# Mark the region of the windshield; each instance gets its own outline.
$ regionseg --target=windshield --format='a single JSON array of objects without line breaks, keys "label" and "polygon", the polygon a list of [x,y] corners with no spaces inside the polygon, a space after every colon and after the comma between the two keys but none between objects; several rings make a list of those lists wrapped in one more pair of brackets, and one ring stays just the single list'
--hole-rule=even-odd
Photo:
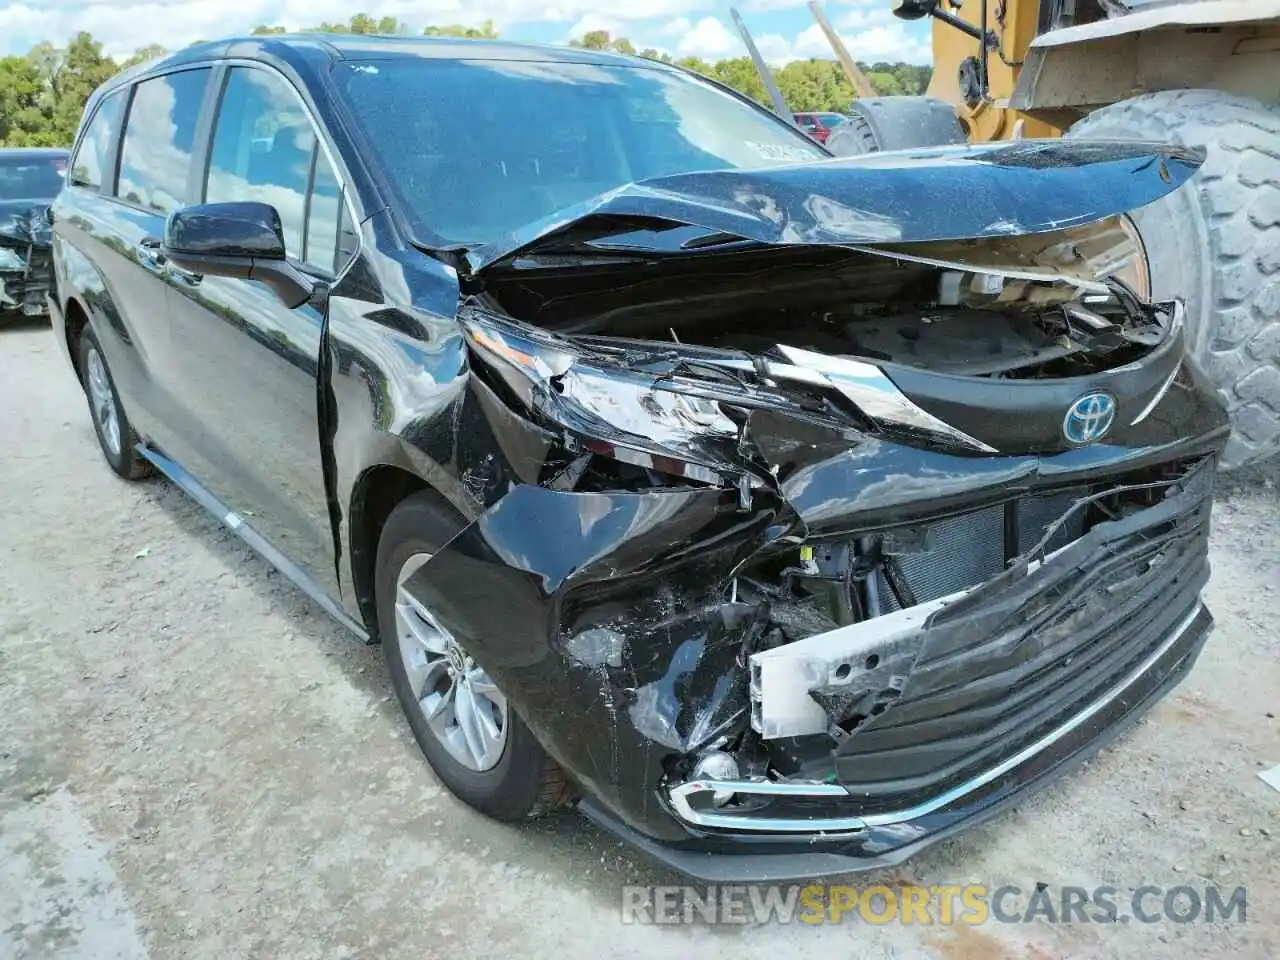
[{"label": "windshield", "polygon": [[59,155],[39,156],[6,156],[0,153],[0,200],[15,200],[22,199],[51,200],[62,187],[67,158]]},{"label": "windshield", "polygon": [[793,128],[712,85],[666,69],[529,61],[451,61],[415,59],[345,62],[337,70],[346,101],[392,183],[419,239],[435,238],[468,246],[494,241],[517,228],[630,182],[672,174],[731,168],[757,168],[829,156]]}]

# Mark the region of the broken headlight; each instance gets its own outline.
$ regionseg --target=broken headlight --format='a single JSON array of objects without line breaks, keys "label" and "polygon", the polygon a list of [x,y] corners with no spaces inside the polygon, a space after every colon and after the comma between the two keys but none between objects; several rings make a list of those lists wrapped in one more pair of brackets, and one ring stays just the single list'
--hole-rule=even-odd
[{"label": "broken headlight", "polygon": [[752,389],[725,371],[708,370],[708,378],[695,380],[670,373],[680,363],[668,362],[664,374],[622,351],[595,350],[497,318],[472,314],[461,321],[471,347],[530,412],[567,429],[588,450],[665,472],[710,483],[739,484],[748,467],[735,452],[741,442],[745,416],[743,405],[752,405]]}]

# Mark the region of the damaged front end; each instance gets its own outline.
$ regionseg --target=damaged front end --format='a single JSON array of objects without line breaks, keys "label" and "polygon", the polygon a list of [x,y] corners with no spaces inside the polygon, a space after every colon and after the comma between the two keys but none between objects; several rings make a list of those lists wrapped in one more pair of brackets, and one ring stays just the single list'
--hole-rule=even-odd
[{"label": "damaged front end", "polygon": [[528,725],[584,791],[589,815],[683,871],[708,878],[772,878],[856,869],[898,860],[1097,747],[1189,669],[1212,623],[1202,603],[1215,458],[1226,438],[1226,417],[1184,350],[1181,305],[1143,301],[1122,280],[1136,250],[1116,210],[1083,224],[1026,232],[995,226],[971,239],[882,228],[878,242],[815,238],[783,191],[773,193],[770,230],[725,232],[732,216],[691,217],[687,193],[668,216],[618,209],[567,224],[515,248],[474,258],[459,313],[475,375],[548,449],[535,482],[514,485],[407,583],[499,685]]},{"label": "damaged front end", "polygon": [[48,204],[1,202],[0,207],[0,313],[14,312],[31,317],[48,315],[48,294],[52,288],[51,227],[47,216]]}]

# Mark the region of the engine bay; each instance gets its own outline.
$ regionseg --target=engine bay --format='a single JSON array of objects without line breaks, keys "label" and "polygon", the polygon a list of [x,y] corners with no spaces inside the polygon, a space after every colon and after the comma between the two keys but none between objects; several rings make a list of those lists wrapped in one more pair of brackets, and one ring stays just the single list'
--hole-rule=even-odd
[{"label": "engine bay", "polygon": [[731,244],[729,250],[699,250],[676,257],[624,256],[577,257],[572,272],[556,268],[556,258],[545,255],[486,285],[481,298],[489,308],[556,333],[593,342],[624,341],[692,345],[764,356],[778,343],[835,357],[884,362],[956,376],[1019,379],[1074,377],[1116,368],[1139,359],[1167,335],[1170,317],[1135,294],[1119,277],[1137,251],[1114,219],[1085,228],[1037,236],[880,248],[785,247]]}]

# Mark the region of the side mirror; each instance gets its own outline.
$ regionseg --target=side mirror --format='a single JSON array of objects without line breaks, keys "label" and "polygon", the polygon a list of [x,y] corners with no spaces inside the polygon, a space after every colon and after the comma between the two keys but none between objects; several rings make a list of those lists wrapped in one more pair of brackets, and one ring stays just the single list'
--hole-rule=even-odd
[{"label": "side mirror", "polygon": [[277,210],[272,205],[255,202],[227,202],[195,205],[180,209],[168,215],[161,251],[165,259],[179,269],[195,274],[257,280],[269,286],[287,307],[294,308],[306,302],[315,293],[318,283],[287,261],[282,224]]}]

